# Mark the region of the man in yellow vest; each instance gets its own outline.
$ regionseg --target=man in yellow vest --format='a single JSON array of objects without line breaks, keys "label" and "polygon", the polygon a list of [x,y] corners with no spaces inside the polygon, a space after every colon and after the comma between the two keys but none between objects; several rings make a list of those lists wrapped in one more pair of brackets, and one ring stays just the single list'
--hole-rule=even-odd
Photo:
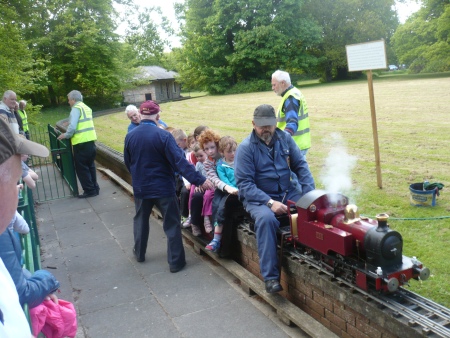
[{"label": "man in yellow vest", "polygon": [[18,113],[22,121],[22,128],[25,135],[27,139],[30,139],[29,132],[29,130],[27,118],[27,114],[25,110],[25,109],[27,102],[24,100],[20,100],[19,102],[19,106]]},{"label": "man in yellow vest", "polygon": [[276,113],[277,121],[277,127],[289,133],[292,137],[304,156],[306,156],[306,154],[311,145],[310,128],[308,110],[306,100],[301,92],[291,84],[289,73],[277,69],[272,75],[272,90],[278,95],[282,97]]},{"label": "man in yellow vest", "polygon": [[58,139],[71,139],[73,148],[75,167],[76,173],[83,189],[85,192],[77,197],[81,198],[93,197],[98,195],[100,189],[97,183],[95,162],[96,150],[95,140],[97,139],[93,121],[92,110],[82,102],[82,96],[79,91],[73,90],[68,95],[68,100],[71,110],[69,119],[70,121],[65,133],[59,135]]}]

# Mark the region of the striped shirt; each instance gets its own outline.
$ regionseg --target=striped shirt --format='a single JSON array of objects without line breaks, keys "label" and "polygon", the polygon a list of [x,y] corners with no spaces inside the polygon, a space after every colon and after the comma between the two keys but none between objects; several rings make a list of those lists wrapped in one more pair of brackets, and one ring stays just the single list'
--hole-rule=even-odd
[{"label": "striped shirt", "polygon": [[216,167],[216,165],[217,159],[212,159],[208,157],[203,164],[207,174],[207,179],[208,179],[214,184],[215,188],[219,189],[219,190],[223,191],[225,186],[226,186],[226,183],[221,180],[220,179],[217,174]]}]

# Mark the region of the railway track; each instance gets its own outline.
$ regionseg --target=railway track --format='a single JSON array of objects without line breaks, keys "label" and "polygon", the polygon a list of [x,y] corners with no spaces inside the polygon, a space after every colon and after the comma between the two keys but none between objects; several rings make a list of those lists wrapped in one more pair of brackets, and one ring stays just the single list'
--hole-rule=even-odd
[{"label": "railway track", "polygon": [[[428,337],[437,337],[450,338],[450,309],[423,297],[402,287],[399,288],[396,292],[388,294],[371,293],[358,288],[353,284],[344,279],[334,276],[333,273],[323,268],[322,262],[317,261],[311,256],[300,253],[294,248],[290,246],[283,248],[283,253],[309,265],[326,274],[338,283],[346,285],[361,294],[369,300],[377,303],[380,308],[389,310],[392,316],[399,320],[407,323],[407,325],[413,328],[422,335]],[[238,226],[249,232],[254,234],[248,223],[243,223]]]},{"label": "railway track", "polygon": [[425,336],[450,337],[450,310],[434,302],[404,288],[400,288],[398,291],[392,294],[382,295],[378,296],[377,300],[381,302],[382,305],[394,311],[394,316],[402,316],[408,320],[408,325],[415,327],[421,327],[422,332]]}]

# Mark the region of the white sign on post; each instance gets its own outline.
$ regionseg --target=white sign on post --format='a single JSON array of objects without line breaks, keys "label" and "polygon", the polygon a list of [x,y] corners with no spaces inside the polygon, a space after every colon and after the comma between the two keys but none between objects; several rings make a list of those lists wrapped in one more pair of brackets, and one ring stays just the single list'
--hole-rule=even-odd
[{"label": "white sign on post", "polygon": [[350,45],[346,45],[346,52],[347,56],[348,68],[350,72],[357,71],[380,69],[386,69],[387,67],[385,44],[384,40],[379,40],[370,42]]},{"label": "white sign on post", "polygon": [[379,151],[378,136],[376,117],[374,94],[373,90],[372,69],[386,69],[387,65],[386,52],[384,40],[383,40],[369,42],[350,45],[346,45],[346,52],[349,72],[358,71],[367,71],[366,73],[368,81],[370,105],[371,109],[373,135],[377,177],[377,182],[380,189],[382,188],[381,163]]}]

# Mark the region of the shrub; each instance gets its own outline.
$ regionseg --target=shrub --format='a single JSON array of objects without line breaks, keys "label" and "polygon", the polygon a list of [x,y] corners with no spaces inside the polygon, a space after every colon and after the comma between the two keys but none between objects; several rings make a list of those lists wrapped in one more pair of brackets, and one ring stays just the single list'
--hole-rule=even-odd
[{"label": "shrub", "polygon": [[269,91],[271,88],[271,84],[270,80],[263,80],[259,79],[261,80],[245,81],[239,82],[230,88],[225,91],[225,94],[237,94],[254,92]]}]

